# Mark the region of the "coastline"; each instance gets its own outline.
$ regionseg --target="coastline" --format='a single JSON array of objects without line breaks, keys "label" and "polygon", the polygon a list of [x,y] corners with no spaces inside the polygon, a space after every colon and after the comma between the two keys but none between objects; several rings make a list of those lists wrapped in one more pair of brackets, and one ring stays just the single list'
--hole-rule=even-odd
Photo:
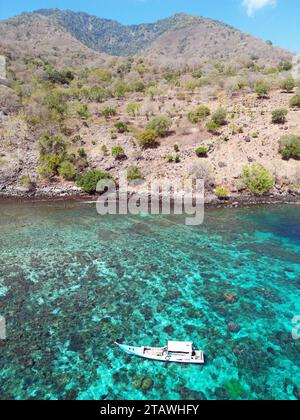
[{"label": "coastline", "polygon": [[[42,202],[46,201],[51,202],[61,202],[65,201],[84,202],[96,202],[98,196],[85,193],[76,187],[56,186],[48,187],[37,188],[33,190],[29,190],[12,187],[8,187],[4,190],[0,191],[0,202]],[[262,195],[258,195],[247,193],[232,193],[228,199],[219,199],[212,193],[207,193],[205,196],[205,201],[204,203],[206,208],[235,208],[244,206],[267,205],[290,204],[300,204],[300,193],[286,191],[288,192],[273,192]],[[133,191],[128,193],[128,199],[135,192]]]}]

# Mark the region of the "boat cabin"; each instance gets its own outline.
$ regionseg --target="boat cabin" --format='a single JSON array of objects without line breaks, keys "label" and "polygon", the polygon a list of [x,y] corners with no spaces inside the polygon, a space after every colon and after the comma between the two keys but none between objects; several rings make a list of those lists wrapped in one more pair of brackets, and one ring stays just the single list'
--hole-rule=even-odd
[{"label": "boat cabin", "polygon": [[192,355],[193,351],[193,343],[191,342],[186,342],[172,341],[168,341],[167,349],[168,353],[184,354],[188,354]]}]

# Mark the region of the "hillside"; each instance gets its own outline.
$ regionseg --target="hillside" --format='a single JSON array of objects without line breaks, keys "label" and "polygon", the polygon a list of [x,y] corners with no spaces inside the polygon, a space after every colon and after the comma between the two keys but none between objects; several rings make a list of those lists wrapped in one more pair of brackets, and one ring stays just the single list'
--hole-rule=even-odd
[{"label": "hillside", "polygon": [[13,55],[17,57],[24,55],[28,57],[35,57],[43,58],[50,63],[62,66],[88,65],[91,63],[100,65],[103,61],[105,57],[87,47],[62,28],[58,26],[45,17],[35,14],[27,14],[27,13],[5,21],[0,21],[0,54],[4,54],[8,56]]},{"label": "hillside", "polygon": [[83,13],[78,13],[67,10],[62,11],[57,9],[46,9],[37,11],[38,14],[45,16],[68,31],[74,37],[87,46],[97,51],[120,56],[141,55],[158,59],[164,62],[175,62],[179,59],[183,62],[192,57],[194,61],[209,57],[216,59],[234,59],[239,53],[241,59],[249,59],[253,54],[267,62],[272,62],[282,59],[291,59],[291,53],[279,48],[271,46],[264,42],[220,22],[205,18],[179,14],[155,23],[125,26],[115,21],[103,19]]},{"label": "hillside", "polygon": [[[160,34],[145,50],[147,56],[111,57],[87,47],[51,18],[36,13],[23,15],[0,23],[0,63],[6,63],[6,78],[0,79],[0,190],[10,195],[11,188],[15,191],[33,191],[42,189],[73,188],[81,177],[94,170],[104,172],[117,179],[120,170],[131,170],[131,179],[172,179],[198,176],[205,179],[207,192],[215,197],[221,186],[227,194],[236,196],[242,191],[251,191],[251,186],[247,186],[243,170],[257,164],[262,165],[268,173],[266,189],[283,195],[290,191],[300,191],[300,138],[299,59],[224,25],[206,19],[200,26],[198,19],[179,15],[168,20],[177,19],[177,27]],[[244,55],[247,45],[254,45],[250,56]],[[221,39],[226,40],[222,55],[219,51]],[[270,53],[269,59],[260,59],[265,53],[265,47]],[[196,44],[200,63],[192,50]],[[216,35],[212,38],[208,36],[209,30]]]}]

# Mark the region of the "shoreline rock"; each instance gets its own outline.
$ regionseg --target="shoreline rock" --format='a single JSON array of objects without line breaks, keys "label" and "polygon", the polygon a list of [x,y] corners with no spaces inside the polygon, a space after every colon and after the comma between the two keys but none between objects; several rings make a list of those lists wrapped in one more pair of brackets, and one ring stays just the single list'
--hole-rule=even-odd
[{"label": "shoreline rock", "polygon": [[[12,186],[6,186],[0,185],[0,200],[35,201],[43,201],[47,200],[52,201],[59,201],[63,199],[83,201],[96,201],[98,196],[99,195],[90,195],[81,191],[81,189],[75,186],[54,185],[50,186],[37,187],[33,189],[29,189]],[[283,204],[300,204],[300,193],[290,192],[283,192],[271,193],[260,196],[246,193],[234,194],[226,201],[220,200],[212,193],[207,193],[205,196],[205,208],[229,208],[236,209],[245,206]],[[128,194],[128,199],[135,192],[131,190]]]}]

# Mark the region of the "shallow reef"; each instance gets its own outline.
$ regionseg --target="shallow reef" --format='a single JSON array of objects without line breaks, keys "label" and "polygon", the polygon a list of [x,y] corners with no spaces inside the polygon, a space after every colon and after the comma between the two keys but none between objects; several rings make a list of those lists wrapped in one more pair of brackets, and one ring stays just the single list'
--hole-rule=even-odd
[{"label": "shallow reef", "polygon": [[[295,205],[233,209],[207,210],[204,225],[191,227],[185,225],[183,216],[98,216],[94,206],[83,203],[46,203],[25,204],[1,203],[0,227],[0,315],[5,317],[7,325],[7,341],[0,341],[0,399],[184,399],[195,400],[218,399],[300,399],[300,342],[292,339],[292,318],[300,313],[300,207]],[[168,339],[191,340],[206,353],[207,361],[204,367],[157,363],[132,357],[121,352],[113,343],[118,339],[136,345],[165,345]]]}]

